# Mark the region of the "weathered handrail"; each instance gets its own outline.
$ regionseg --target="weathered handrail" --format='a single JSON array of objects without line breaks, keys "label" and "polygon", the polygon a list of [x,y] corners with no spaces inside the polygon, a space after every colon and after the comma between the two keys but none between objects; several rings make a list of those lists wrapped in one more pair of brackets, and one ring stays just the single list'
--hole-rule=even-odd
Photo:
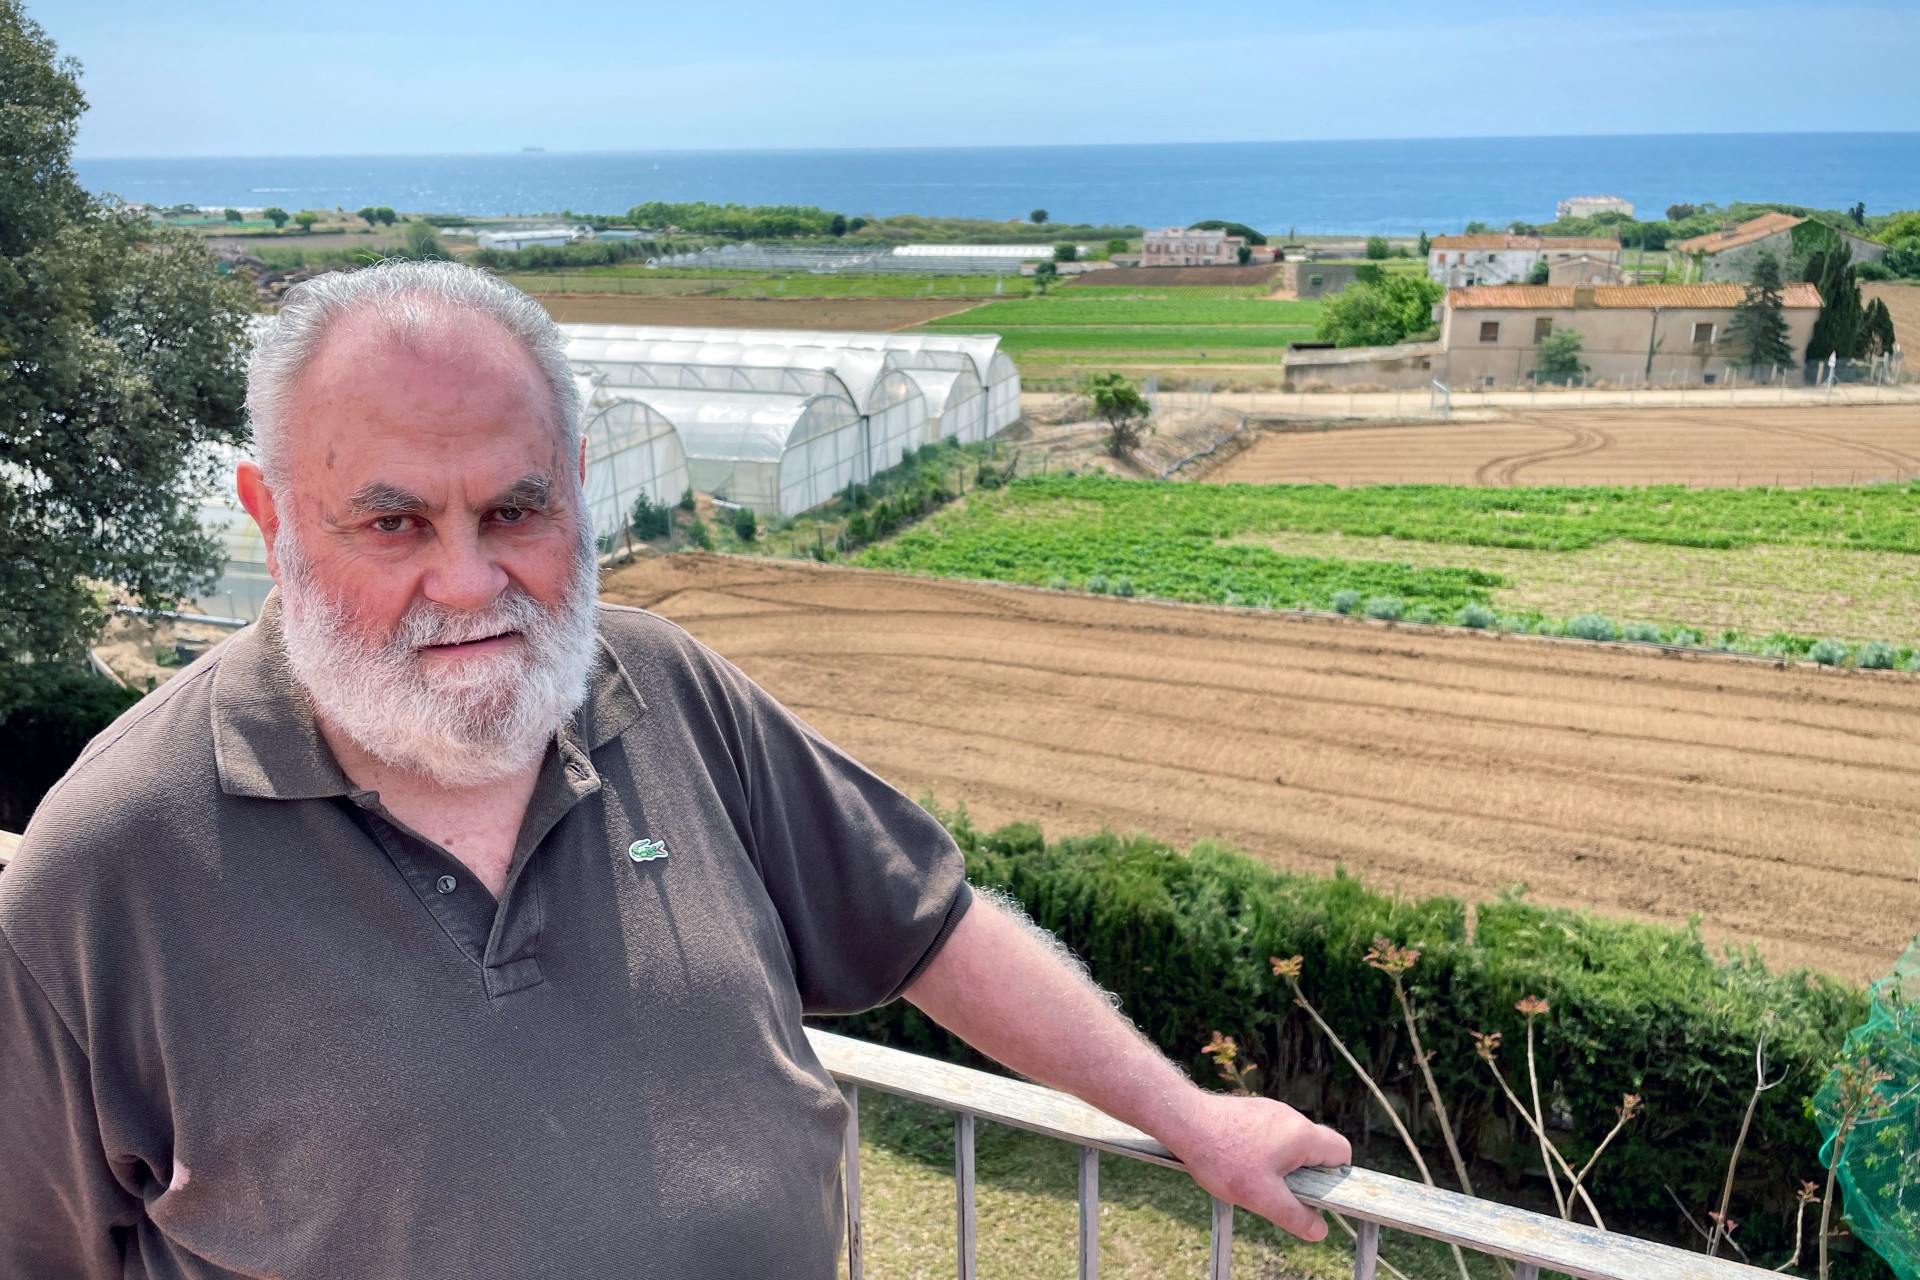
[{"label": "weathered handrail", "polygon": [[[973,1126],[980,1118],[1040,1133],[1080,1146],[1080,1277],[1097,1277],[1097,1164],[1100,1151],[1179,1169],[1181,1163],[1155,1139],[1067,1095],[1043,1087],[810,1028],[806,1032],[817,1056],[847,1093],[854,1110],[846,1141],[846,1182],[850,1280],[861,1280],[862,1241],[859,1202],[857,1095],[863,1085],[939,1107],[955,1113],[960,1280],[973,1280]],[[1533,1280],[1543,1268],[1585,1280],[1759,1280],[1774,1274],[1757,1268],[1593,1228],[1354,1167],[1304,1170],[1288,1175],[1289,1186],[1305,1204],[1358,1220],[1355,1280],[1376,1280],[1379,1227],[1395,1228],[1515,1262],[1516,1280]],[[1228,1280],[1233,1208],[1215,1199],[1208,1280]]]}]

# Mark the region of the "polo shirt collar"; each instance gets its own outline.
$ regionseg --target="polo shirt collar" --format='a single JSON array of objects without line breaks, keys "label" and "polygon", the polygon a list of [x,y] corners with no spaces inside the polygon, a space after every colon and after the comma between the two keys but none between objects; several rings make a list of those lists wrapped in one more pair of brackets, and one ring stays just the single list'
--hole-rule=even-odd
[{"label": "polo shirt collar", "polygon": [[[359,795],[360,789],[343,773],[319,730],[310,697],[291,669],[285,652],[280,598],[277,589],[268,595],[256,623],[235,635],[225,645],[213,676],[211,703],[212,733],[219,783],[224,793],[243,797],[294,800]],[[584,757],[629,729],[646,708],[624,667],[602,638],[584,702],[558,734],[561,757],[574,757],[591,770]]]}]

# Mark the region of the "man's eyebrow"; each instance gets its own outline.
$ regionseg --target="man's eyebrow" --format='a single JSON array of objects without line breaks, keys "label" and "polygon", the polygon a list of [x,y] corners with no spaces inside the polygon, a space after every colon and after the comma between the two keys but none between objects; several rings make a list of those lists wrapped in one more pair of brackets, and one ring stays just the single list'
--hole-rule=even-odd
[{"label": "man's eyebrow", "polygon": [[347,499],[347,513],[352,516],[372,514],[411,514],[426,510],[428,504],[423,498],[393,485],[382,482],[373,482],[364,486]]},{"label": "man's eyebrow", "polygon": [[543,510],[549,503],[553,494],[553,484],[547,476],[539,474],[529,474],[516,481],[491,500],[489,505],[493,507],[520,507]]}]

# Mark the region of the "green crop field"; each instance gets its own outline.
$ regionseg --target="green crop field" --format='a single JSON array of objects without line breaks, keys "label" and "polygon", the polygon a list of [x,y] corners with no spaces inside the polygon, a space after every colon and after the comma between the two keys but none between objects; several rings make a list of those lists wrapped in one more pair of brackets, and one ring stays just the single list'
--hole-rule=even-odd
[{"label": "green crop field", "polygon": [[1591,613],[1656,629],[1632,638],[1672,638],[1680,628],[1733,648],[1801,655],[1822,634],[1898,644],[1902,658],[1920,639],[1920,483],[1837,489],[1528,488],[1187,485],[1065,475],[1027,478],[997,492],[984,493],[860,554],[860,562],[889,569],[1206,602],[1323,609],[1389,597],[1399,616],[1447,619],[1469,603],[1510,615],[1507,625],[1560,630],[1570,618]]},{"label": "green crop field", "polygon": [[1177,296],[1144,298],[1132,293],[1118,297],[1055,293],[1042,297],[994,302],[931,323],[935,326],[1000,330],[1005,328],[1094,326],[1101,327],[1231,326],[1235,327],[1310,326],[1318,319],[1321,304],[1315,301],[1277,301],[1261,299],[1203,298]]},{"label": "green crop field", "polygon": [[[1269,328],[1210,326],[1111,328],[1089,326],[1013,328],[999,330],[1002,349],[1018,362],[1026,358],[1064,358],[1085,362],[1103,359],[1122,361],[1138,355],[1159,359],[1171,356],[1218,359],[1241,355],[1261,361],[1276,361],[1290,342],[1311,338],[1312,328],[1290,326]],[[996,332],[984,326],[944,325],[947,331]]]}]

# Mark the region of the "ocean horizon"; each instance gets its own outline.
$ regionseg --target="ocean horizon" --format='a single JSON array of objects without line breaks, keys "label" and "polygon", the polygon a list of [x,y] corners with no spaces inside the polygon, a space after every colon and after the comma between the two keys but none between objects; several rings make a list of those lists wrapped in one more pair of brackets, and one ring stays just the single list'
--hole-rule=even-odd
[{"label": "ocean horizon", "polygon": [[613,215],[648,200],[814,205],[852,215],[918,214],[1022,221],[1038,207],[1060,222],[1182,226],[1210,216],[1244,222],[1269,233],[1356,234],[1458,231],[1466,222],[1552,221],[1557,201],[1574,195],[1613,194],[1634,202],[1641,217],[1660,217],[1668,204],[1767,200],[1838,210],[1863,201],[1872,214],[1920,206],[1920,132],[1662,135],[838,150],[569,152],[533,150],[495,155],[83,158],[73,162],[82,182],[94,192],[150,204],[355,209],[365,205],[483,217],[572,213]]}]

